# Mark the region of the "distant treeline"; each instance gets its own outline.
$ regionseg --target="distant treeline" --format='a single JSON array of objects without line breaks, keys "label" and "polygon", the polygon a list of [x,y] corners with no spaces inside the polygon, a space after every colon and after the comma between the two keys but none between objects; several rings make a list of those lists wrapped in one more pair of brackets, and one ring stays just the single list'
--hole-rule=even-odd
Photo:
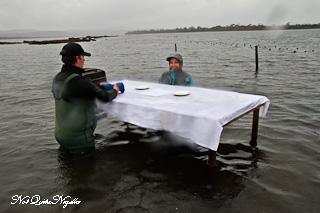
[{"label": "distant treeline", "polygon": [[193,26],[188,28],[186,27],[182,28],[170,29],[157,29],[145,30],[129,31],[125,34],[142,34],[163,33],[173,33],[194,32],[202,32],[223,31],[245,31],[266,30],[283,30],[304,29],[319,29],[320,27],[320,23],[318,24],[302,24],[290,25],[290,23],[285,24],[287,25],[280,25],[266,26],[261,24],[257,25],[242,25],[232,24],[228,26],[221,26],[219,25],[214,27],[208,28],[197,26],[199,27],[193,27]]}]

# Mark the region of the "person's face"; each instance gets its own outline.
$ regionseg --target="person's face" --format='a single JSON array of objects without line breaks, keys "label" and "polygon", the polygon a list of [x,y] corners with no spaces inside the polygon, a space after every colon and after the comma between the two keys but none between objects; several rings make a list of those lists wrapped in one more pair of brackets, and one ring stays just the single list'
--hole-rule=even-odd
[{"label": "person's face", "polygon": [[77,59],[76,66],[82,68],[84,67],[84,61],[85,63],[84,55],[79,55],[81,56],[77,56]]},{"label": "person's face", "polygon": [[176,69],[180,68],[180,64],[178,60],[175,58],[171,58],[169,62],[169,65],[170,69]]}]

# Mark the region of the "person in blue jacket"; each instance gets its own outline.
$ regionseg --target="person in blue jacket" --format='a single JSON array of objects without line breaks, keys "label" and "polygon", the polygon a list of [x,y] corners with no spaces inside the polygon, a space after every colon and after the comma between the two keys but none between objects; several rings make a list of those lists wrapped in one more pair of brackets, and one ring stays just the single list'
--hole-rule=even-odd
[{"label": "person in blue jacket", "polygon": [[163,84],[176,85],[187,86],[191,86],[193,85],[193,81],[190,75],[182,70],[183,63],[183,59],[181,55],[177,53],[174,53],[169,55],[166,59],[169,63],[169,71],[162,74],[159,79],[159,83]]}]

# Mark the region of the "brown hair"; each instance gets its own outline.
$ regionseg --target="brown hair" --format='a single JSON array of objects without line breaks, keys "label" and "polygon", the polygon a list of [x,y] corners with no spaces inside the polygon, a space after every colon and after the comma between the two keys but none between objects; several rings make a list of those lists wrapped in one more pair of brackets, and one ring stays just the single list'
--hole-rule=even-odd
[{"label": "brown hair", "polygon": [[63,49],[60,53],[60,54],[62,57],[61,59],[64,64],[67,65],[74,65],[72,64],[76,63],[76,56],[69,56],[65,55],[66,53],[65,49],[64,51]]}]

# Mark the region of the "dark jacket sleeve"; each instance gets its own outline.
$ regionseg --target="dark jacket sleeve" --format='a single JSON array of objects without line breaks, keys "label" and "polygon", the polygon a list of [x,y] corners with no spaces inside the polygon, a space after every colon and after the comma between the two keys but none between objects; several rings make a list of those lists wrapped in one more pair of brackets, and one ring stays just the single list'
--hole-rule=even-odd
[{"label": "dark jacket sleeve", "polygon": [[72,79],[69,83],[66,98],[72,97],[81,98],[97,98],[101,100],[101,101],[108,102],[114,99],[117,95],[117,91],[113,89],[106,91],[105,91],[96,85],[89,79],[85,77],[81,76],[79,76]]}]

